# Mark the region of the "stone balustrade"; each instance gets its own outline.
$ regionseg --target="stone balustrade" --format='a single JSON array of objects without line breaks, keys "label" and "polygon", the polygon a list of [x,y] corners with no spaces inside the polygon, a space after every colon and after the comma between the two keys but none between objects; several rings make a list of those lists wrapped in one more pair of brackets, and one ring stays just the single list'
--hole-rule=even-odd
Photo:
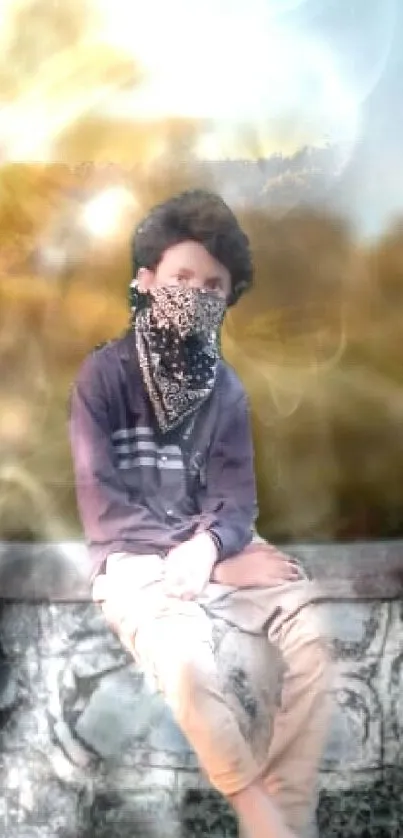
[{"label": "stone balustrade", "polygon": [[[235,836],[238,828],[228,807],[200,775],[196,759],[158,695],[152,693],[135,666],[106,625],[100,610],[92,604],[88,587],[86,551],[81,543],[52,545],[0,545],[0,838],[155,838],[198,836]],[[321,767],[318,819],[321,838],[398,838],[403,825],[403,542],[293,546],[292,550],[320,580],[324,598],[315,606],[323,611],[335,652],[337,674],[334,689],[334,710],[327,748]],[[244,655],[255,663],[257,689],[266,676],[263,649],[240,649],[238,639],[227,636],[223,654],[234,662]],[[244,710],[243,723],[249,737],[258,729],[252,725],[240,683],[234,689]],[[256,747],[265,747],[264,737],[257,736]]]}]

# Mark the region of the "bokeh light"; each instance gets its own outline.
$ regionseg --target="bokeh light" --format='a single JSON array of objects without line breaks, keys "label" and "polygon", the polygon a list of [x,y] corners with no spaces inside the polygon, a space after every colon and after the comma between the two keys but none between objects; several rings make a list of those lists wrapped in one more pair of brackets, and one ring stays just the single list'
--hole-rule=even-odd
[{"label": "bokeh light", "polygon": [[122,187],[112,187],[91,198],[84,206],[81,213],[80,224],[89,235],[99,238],[107,240],[117,234],[122,227],[122,223],[128,213],[133,217],[133,212],[138,210],[138,203],[133,193]]}]

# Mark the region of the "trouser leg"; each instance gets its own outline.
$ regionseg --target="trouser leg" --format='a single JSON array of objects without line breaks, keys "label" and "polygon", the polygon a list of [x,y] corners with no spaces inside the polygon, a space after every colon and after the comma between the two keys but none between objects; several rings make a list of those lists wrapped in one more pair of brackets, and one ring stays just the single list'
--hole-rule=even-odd
[{"label": "trouser leg", "polygon": [[[300,829],[307,821],[314,802],[319,763],[325,741],[328,716],[329,655],[322,639],[321,627],[316,625],[315,607],[308,605],[299,610],[295,608],[296,600],[304,598],[303,586],[299,595],[294,584],[276,589],[232,592],[212,597],[214,610],[219,618],[229,618],[245,630],[257,631],[264,623],[268,628],[269,640],[278,646],[288,667],[283,688],[281,708],[275,716],[273,737],[264,773],[265,787],[281,809],[289,826]],[[240,733],[238,725],[221,692],[216,670],[212,640],[212,623],[198,603],[170,599],[163,607],[153,611],[148,606],[142,609],[147,618],[140,621],[132,639],[126,628],[131,619],[122,622],[121,637],[146,672],[151,669],[177,721],[193,747],[211,783],[225,795],[233,794],[250,784],[259,773],[248,746]]]},{"label": "trouser leg", "polygon": [[111,572],[111,599],[104,604],[104,612],[127,649],[131,651],[142,670],[151,678],[163,695],[176,721],[193,748],[211,784],[226,796],[233,795],[250,785],[260,772],[249,746],[241,733],[236,717],[226,701],[222,691],[216,665],[213,640],[212,621],[203,608],[194,601],[185,601],[164,595],[158,565],[150,572],[151,564],[129,560],[113,564]]},{"label": "trouser leg", "polygon": [[331,674],[332,670],[329,650],[324,640],[306,629],[316,616],[309,605],[282,625],[278,642],[287,667],[283,685],[282,704],[274,719],[274,730],[264,776],[265,786],[283,813],[289,827],[299,830],[307,829],[306,836],[314,834],[313,824],[309,828],[309,821],[313,819],[316,801],[319,766],[325,745],[331,708],[330,694]]},{"label": "trouser leg", "polygon": [[136,656],[142,668],[147,671],[151,669],[159,687],[178,724],[196,753],[200,763],[213,786],[226,796],[234,794],[247,786],[255,779],[259,772],[250,749],[241,732],[234,714],[227,704],[221,690],[214,655],[211,621],[196,603],[170,602],[169,613],[157,617],[142,624],[136,634],[134,646]]}]

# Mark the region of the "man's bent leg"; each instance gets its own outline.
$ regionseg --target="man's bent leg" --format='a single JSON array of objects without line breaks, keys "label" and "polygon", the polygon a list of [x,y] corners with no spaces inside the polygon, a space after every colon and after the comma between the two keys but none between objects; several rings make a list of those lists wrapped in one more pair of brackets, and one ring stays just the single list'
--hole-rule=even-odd
[{"label": "man's bent leg", "polygon": [[[114,573],[113,603],[106,603],[105,613],[111,616],[112,625],[145,672],[150,674],[161,690],[177,721],[196,753],[211,782],[231,803],[241,819],[250,838],[293,838],[261,783],[255,779],[259,772],[249,747],[241,734],[236,718],[226,703],[220,689],[214,654],[211,620],[196,602],[186,602],[164,596],[157,567],[156,583],[149,581],[142,590],[127,583],[139,577],[125,561],[118,570],[123,596],[119,596],[119,581]],[[133,592],[133,601],[126,595],[130,588]]]},{"label": "man's bent leg", "polygon": [[177,722],[195,751],[212,784],[226,796],[235,793],[249,785],[259,772],[251,751],[241,732],[235,715],[226,702],[220,687],[216,663],[211,619],[197,602],[166,596],[163,589],[163,568],[161,559],[155,556],[143,557],[122,554],[109,561],[107,568],[107,595],[103,605],[104,614],[124,645],[134,656],[143,672],[161,691]]},{"label": "man's bent leg", "polygon": [[[325,637],[325,629],[314,604],[320,597],[320,592],[316,585],[307,579],[270,588],[233,589],[221,590],[219,586],[210,592],[209,610],[217,616],[230,620],[244,631],[255,632],[265,629],[270,642],[277,646],[287,668],[283,680],[281,706],[274,717],[274,729],[267,759],[261,775],[269,795],[277,804],[290,828],[302,829],[307,826],[315,803],[319,766],[326,739],[329,716],[331,708],[330,689],[332,672],[331,657]],[[312,832],[306,832],[307,837],[311,838]]]},{"label": "man's bent leg", "polygon": [[152,613],[152,607],[137,629],[134,644],[135,655],[141,668],[154,678],[178,724],[197,754],[202,767],[215,787],[226,796],[233,794],[249,785],[259,773],[249,747],[240,730],[235,716],[227,704],[220,688],[214,653],[211,621],[197,603],[166,597],[163,607]]},{"label": "man's bent leg", "polygon": [[314,607],[309,605],[283,623],[278,636],[268,638],[278,642],[288,669],[284,679],[281,708],[275,716],[273,736],[269,752],[267,767],[264,777],[265,786],[282,811],[288,825],[292,828],[302,830],[308,826],[315,805],[319,766],[326,740],[331,706],[330,693],[331,675],[331,661],[326,642],[320,637],[320,627],[316,636],[310,626],[316,619]]},{"label": "man's bent leg", "polygon": [[142,624],[137,631],[135,641],[136,658],[146,671],[150,667],[179,725],[194,749],[210,781],[231,803],[241,820],[248,838],[294,838],[293,834],[286,826],[280,813],[258,777],[259,771],[249,747],[241,733],[236,719],[221,692],[215,661],[212,637],[212,623],[203,610],[194,602],[171,600],[167,606],[167,611]]}]

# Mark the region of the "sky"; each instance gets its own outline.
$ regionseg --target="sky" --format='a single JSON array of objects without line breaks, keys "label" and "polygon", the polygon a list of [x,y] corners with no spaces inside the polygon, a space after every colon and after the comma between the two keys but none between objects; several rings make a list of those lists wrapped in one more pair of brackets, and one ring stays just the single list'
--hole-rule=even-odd
[{"label": "sky", "polygon": [[332,147],[334,164],[330,185],[330,203],[350,216],[363,236],[377,235],[395,214],[403,211],[403,175],[400,161],[403,144],[403,98],[401,94],[403,31],[403,12],[401,0],[212,0],[178,0],[116,1],[99,0],[104,9],[108,38],[132,51],[146,72],[143,84],[112,105],[110,111],[130,113],[136,119],[179,115],[201,120],[204,127],[196,150],[202,159],[238,159],[258,155],[268,158],[278,153],[289,157],[302,148]]},{"label": "sky", "polygon": [[[111,77],[94,96],[81,78],[89,53],[85,43],[73,61],[62,54],[58,65],[45,62],[17,103],[0,103],[0,147],[5,160],[51,160],[57,135],[101,101],[104,114],[141,122],[181,116],[198,124],[195,152],[200,160],[215,161],[266,159],[269,163],[266,195],[293,194],[299,202],[308,171],[311,192],[332,207],[350,218],[362,236],[377,236],[403,208],[403,168],[400,161],[403,144],[403,97],[400,92],[403,74],[403,0],[112,0],[87,0],[93,4],[98,35],[142,70],[142,80],[119,93]],[[217,183],[235,202],[238,176],[223,166]],[[0,30],[6,32],[4,8],[14,9],[35,0],[1,0],[0,5]],[[293,191],[293,178],[299,187]]]}]

